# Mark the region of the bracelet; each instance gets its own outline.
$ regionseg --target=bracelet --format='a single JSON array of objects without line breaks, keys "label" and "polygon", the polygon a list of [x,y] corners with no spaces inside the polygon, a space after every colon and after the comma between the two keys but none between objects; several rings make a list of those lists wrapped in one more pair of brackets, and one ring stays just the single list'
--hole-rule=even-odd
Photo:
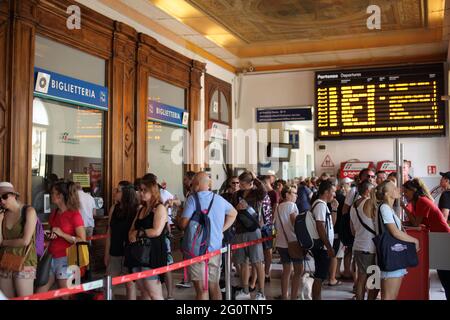
[{"label": "bracelet", "polygon": [[76,237],[72,236],[70,237],[72,238],[74,245],[76,242]]}]

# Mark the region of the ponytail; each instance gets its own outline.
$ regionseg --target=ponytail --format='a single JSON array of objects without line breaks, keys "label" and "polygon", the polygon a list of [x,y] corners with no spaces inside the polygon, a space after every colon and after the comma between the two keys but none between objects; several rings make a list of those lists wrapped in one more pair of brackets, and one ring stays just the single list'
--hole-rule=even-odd
[{"label": "ponytail", "polygon": [[80,208],[80,203],[78,194],[78,190],[76,184],[72,181],[58,181],[53,185],[52,189],[54,189],[59,193],[63,195],[65,205],[67,206],[68,210],[75,211],[79,210]]},{"label": "ponytail", "polygon": [[374,188],[370,190],[370,199],[368,200],[370,204],[369,209],[369,214],[372,219],[375,219],[378,211],[378,207],[383,203],[386,203],[387,201],[388,186],[392,185],[391,184],[395,186],[393,182],[389,180],[384,180],[381,184]]},{"label": "ponytail", "polygon": [[369,208],[368,206],[368,211],[370,218],[374,219],[375,218],[378,206],[377,193],[377,188],[374,188],[370,190],[370,197],[367,201]]},{"label": "ponytail", "polygon": [[69,210],[76,211],[80,209],[80,204],[77,186],[76,185],[73,181],[69,181],[68,184],[68,192],[69,190],[68,199],[66,205],[67,206]]},{"label": "ponytail", "polygon": [[422,192],[422,196],[423,195],[427,197],[431,200],[434,201],[434,200],[431,195],[428,188],[427,187],[422,180],[418,178],[414,178],[413,180],[415,181],[420,188]]}]

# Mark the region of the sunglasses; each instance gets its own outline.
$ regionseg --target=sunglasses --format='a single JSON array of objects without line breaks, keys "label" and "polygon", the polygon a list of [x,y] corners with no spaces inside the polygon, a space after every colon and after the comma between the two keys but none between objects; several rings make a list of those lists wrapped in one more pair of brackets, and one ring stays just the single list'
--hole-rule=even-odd
[{"label": "sunglasses", "polygon": [[239,184],[239,182],[231,182],[231,184]]},{"label": "sunglasses", "polygon": [[376,178],[376,176],[374,175],[368,175],[368,178]]},{"label": "sunglasses", "polygon": [[5,193],[7,194],[3,194],[1,197],[1,199],[5,200],[6,201],[11,193]]}]

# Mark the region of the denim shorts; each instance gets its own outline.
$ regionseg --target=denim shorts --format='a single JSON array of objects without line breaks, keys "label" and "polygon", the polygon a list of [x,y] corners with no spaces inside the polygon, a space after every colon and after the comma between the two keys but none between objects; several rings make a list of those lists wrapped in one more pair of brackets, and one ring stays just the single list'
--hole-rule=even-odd
[{"label": "denim shorts", "polygon": [[405,269],[397,269],[399,270],[389,271],[381,271],[381,279],[395,278],[399,278],[402,277],[407,274],[407,270]]},{"label": "denim shorts", "polygon": [[51,262],[51,267],[50,274],[54,275],[56,279],[61,280],[68,279],[72,274],[72,273],[68,268],[68,261],[67,257],[62,257],[58,258],[53,258]]},{"label": "denim shorts", "polygon": [[[133,267],[131,271],[132,271],[132,273],[142,272],[147,271],[153,269],[149,267]],[[155,276],[151,276],[144,278],[138,280],[157,280],[161,279],[159,277],[161,276],[157,275],[153,275]]]}]

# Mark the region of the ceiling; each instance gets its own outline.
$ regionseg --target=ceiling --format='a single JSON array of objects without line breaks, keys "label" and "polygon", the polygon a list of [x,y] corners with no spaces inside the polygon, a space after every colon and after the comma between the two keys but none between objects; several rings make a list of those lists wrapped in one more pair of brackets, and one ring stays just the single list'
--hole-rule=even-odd
[{"label": "ceiling", "polygon": [[[446,23],[448,19],[445,0],[263,0],[98,0],[103,3],[171,40],[231,71],[241,71],[252,66],[255,71],[276,70],[299,68],[319,68],[430,61],[447,61],[448,40]],[[366,12],[368,5],[377,4],[381,11],[381,29],[368,30],[367,21],[371,14]]]}]

